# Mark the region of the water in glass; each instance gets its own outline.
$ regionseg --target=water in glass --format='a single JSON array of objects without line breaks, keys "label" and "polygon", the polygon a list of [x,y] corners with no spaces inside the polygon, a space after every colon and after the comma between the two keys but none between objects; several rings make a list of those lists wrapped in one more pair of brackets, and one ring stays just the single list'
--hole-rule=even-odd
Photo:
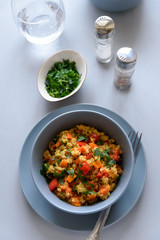
[{"label": "water in glass", "polygon": [[64,27],[65,15],[63,4],[61,1],[46,1],[36,0],[31,2],[25,7],[20,10],[17,15],[17,21],[19,29],[27,40],[33,43],[42,44],[50,43],[59,37],[63,31]]}]

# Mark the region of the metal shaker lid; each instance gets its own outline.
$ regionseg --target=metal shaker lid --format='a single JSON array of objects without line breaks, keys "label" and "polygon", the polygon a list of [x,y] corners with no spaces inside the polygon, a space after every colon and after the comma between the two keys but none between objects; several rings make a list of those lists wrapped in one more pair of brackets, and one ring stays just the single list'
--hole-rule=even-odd
[{"label": "metal shaker lid", "polygon": [[137,58],[137,55],[134,49],[127,47],[122,47],[124,48],[120,48],[117,52],[117,57],[116,62],[117,60],[117,65],[121,68],[125,69],[129,69],[135,66]]},{"label": "metal shaker lid", "polygon": [[113,20],[111,20],[113,19],[107,16],[102,16],[98,18],[97,19],[95,22],[95,27],[96,35],[100,38],[104,39],[107,38],[105,39],[112,37],[114,34],[115,25]]}]

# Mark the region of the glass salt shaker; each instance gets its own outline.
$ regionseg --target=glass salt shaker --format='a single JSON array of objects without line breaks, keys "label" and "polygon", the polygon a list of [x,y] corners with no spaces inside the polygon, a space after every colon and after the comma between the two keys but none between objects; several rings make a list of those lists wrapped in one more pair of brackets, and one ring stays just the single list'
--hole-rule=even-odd
[{"label": "glass salt shaker", "polygon": [[115,31],[115,26],[114,22],[110,17],[106,16],[102,16],[98,18],[97,19],[95,22],[95,34],[94,32],[95,37],[96,55],[97,60],[100,62],[104,63],[108,63],[112,60],[113,54],[112,47],[113,43],[113,39]]},{"label": "glass salt shaker", "polygon": [[135,68],[137,57],[137,55],[134,49],[127,47],[122,47],[124,48],[120,48],[117,52],[116,61],[115,71],[114,82],[117,88],[121,90],[123,90],[128,89],[131,85],[132,82],[131,81]]}]

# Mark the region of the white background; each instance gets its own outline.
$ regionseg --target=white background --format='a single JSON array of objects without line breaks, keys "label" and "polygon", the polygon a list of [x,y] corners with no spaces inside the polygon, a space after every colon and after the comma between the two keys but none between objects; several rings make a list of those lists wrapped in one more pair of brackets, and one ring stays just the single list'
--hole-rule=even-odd
[{"label": "white background", "polygon": [[[66,23],[64,32],[59,39],[49,46],[35,47],[30,44],[21,36],[14,23],[12,18],[9,0],[5,0],[0,2],[0,108],[1,112],[0,119],[0,150],[1,156],[0,163],[0,240],[26,240],[30,239],[49,240],[74,240],[84,240],[88,235],[90,231],[75,232],[47,222],[34,212],[26,200],[21,189],[18,173],[19,163],[19,158],[23,143],[31,130],[40,119],[53,110],[66,105],[74,103],[90,103],[107,108],[118,114],[131,124],[135,129],[143,132],[143,145],[145,150],[147,165],[147,176],[145,186],[142,194],[138,202],[132,211],[123,219],[111,227],[103,229],[102,235],[102,239],[122,240],[160,240],[160,224],[159,219],[160,207],[160,193],[159,189],[160,177],[159,171],[160,167],[159,151],[160,121],[160,20],[160,4],[159,0],[145,0],[135,8],[129,11],[121,13],[110,13],[102,11],[93,6],[89,0],[65,0],[64,3],[66,10]],[[37,89],[36,76],[41,65],[49,56],[62,49],[73,49],[81,53],[87,61],[88,71],[86,80],[80,91],[74,96],[63,102],[57,103],[51,103],[44,100],[40,95]],[[93,37],[93,30],[94,22],[100,15],[108,15],[114,19],[116,27],[116,32],[114,42],[114,53],[121,47],[126,46],[133,47],[136,51],[138,55],[138,59],[132,85],[129,91],[123,92],[116,89],[113,83],[114,69],[115,59],[108,65],[98,63],[95,58],[95,51]]]}]

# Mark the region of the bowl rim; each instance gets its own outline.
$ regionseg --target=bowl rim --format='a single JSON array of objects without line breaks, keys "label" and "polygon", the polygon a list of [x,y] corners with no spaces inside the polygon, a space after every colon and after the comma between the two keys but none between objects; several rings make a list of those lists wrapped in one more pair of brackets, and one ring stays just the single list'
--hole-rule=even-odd
[{"label": "bowl rim", "polygon": [[[93,110],[78,110],[78,109],[73,111],[71,110],[68,111],[60,114],[46,123],[44,127],[41,129],[34,142],[31,151],[31,157],[30,161],[31,175],[34,183],[36,187],[40,193],[50,204],[58,209],[71,214],[83,215],[87,214],[91,214],[102,211],[103,210],[109,207],[119,200],[126,190],[130,181],[131,177],[133,173],[134,161],[134,155],[132,146],[130,141],[126,133],[123,129],[115,120],[108,116],[107,116],[100,112]],[[51,124],[57,119],[71,113],[75,113],[76,112],[91,112],[95,114],[101,115],[103,117],[107,118],[115,124],[120,130],[124,135],[129,147],[131,155],[131,160],[130,158],[131,163],[130,172],[126,182],[125,183],[122,190],[114,200],[108,204],[104,204],[109,198],[105,200],[91,205],[76,207],[64,201],[62,205],[49,200],[46,195],[42,192],[37,183],[32,166],[33,162],[33,152],[35,145],[37,141],[50,124]],[[62,199],[61,201],[54,193],[51,194],[54,194],[57,199],[58,203],[62,203]],[[96,209],[95,205],[96,206],[98,207]],[[69,208],[66,207],[69,206]]]},{"label": "bowl rim", "polygon": [[[37,76],[37,84],[38,90],[41,96],[46,100],[50,102],[56,102],[64,100],[70,97],[76,93],[82,86],[83,85],[86,78],[87,72],[87,63],[84,57],[78,52],[74,50],[70,49],[64,49],[57,52],[56,52],[44,61],[44,62],[40,67]],[[41,73],[46,65],[47,64],[55,57],[59,55],[60,54],[66,53],[69,52],[75,54],[75,57],[77,54],[84,64],[84,75],[83,80],[81,77],[80,79],[80,83],[78,85],[70,94],[60,98],[54,98],[49,95],[46,91],[46,95],[41,91],[41,87],[39,86],[40,78]],[[53,64],[57,61],[53,61],[52,65],[55,65]],[[75,60],[74,60],[75,62],[77,61]],[[48,97],[45,96],[47,96],[48,94]],[[82,74],[81,72],[80,74]]]}]

